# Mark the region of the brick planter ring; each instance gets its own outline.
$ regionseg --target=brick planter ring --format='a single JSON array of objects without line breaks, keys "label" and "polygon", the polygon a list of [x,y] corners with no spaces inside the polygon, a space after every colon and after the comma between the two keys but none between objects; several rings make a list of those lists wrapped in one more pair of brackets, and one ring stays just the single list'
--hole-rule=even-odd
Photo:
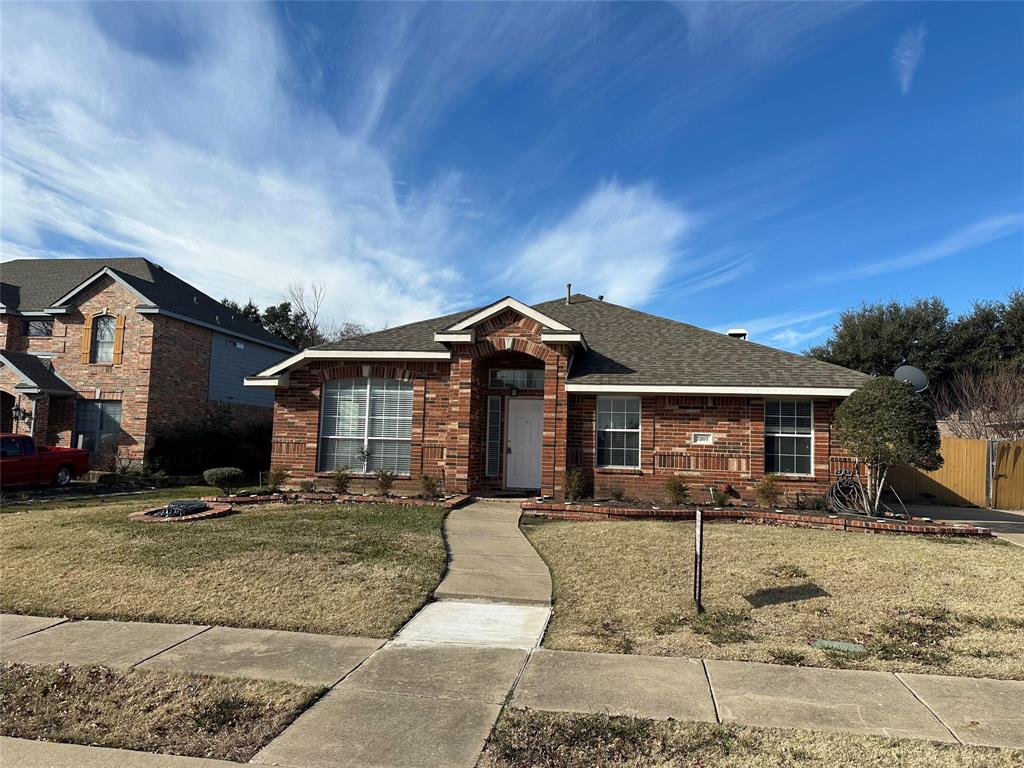
[{"label": "brick planter ring", "polygon": [[127,518],[131,520],[149,522],[188,522],[219,517],[225,515],[231,511],[232,505],[224,503],[209,503],[208,509],[193,514],[178,516],[156,516],[151,513],[163,510],[163,506],[129,514]]}]

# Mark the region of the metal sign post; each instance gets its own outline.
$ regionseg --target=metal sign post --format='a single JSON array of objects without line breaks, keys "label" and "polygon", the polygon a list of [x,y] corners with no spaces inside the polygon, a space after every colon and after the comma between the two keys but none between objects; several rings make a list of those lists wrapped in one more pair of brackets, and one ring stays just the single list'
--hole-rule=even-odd
[{"label": "metal sign post", "polygon": [[696,609],[698,613],[702,613],[704,609],[702,603],[702,578],[703,556],[703,519],[702,510],[698,507],[695,514],[695,545],[693,597]]}]

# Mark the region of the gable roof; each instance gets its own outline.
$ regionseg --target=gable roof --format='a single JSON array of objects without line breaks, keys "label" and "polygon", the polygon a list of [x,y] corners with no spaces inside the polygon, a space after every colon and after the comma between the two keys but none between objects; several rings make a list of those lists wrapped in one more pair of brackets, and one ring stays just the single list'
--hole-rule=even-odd
[{"label": "gable roof", "polygon": [[107,274],[133,292],[142,303],[139,311],[166,314],[228,334],[248,339],[286,351],[294,350],[289,344],[246,318],[233,313],[222,304],[158,265],[144,258],[18,259],[0,264],[0,302],[6,310],[19,313],[43,311],[56,308],[103,274]]},{"label": "gable roof", "polygon": [[29,353],[0,350],[0,365],[10,368],[21,381],[16,387],[16,391],[31,392],[39,391],[59,395],[76,395],[76,391],[62,378],[54,371],[48,360]]},{"label": "gable roof", "polygon": [[[847,394],[870,378],[862,373],[798,355],[576,293],[567,305],[564,298],[533,305],[532,309],[581,334],[588,346],[575,352],[567,380],[568,391],[730,392],[774,392],[819,390]],[[444,357],[449,348],[434,339],[434,333],[446,331],[481,313],[485,306],[319,346],[265,371],[264,376],[277,374],[309,357],[355,357],[360,353],[399,358],[404,353]]]}]

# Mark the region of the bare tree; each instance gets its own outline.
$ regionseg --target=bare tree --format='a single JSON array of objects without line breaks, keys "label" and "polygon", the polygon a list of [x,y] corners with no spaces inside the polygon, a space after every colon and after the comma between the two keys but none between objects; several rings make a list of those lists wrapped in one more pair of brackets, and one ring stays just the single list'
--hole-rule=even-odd
[{"label": "bare tree", "polygon": [[934,396],[937,411],[949,432],[956,437],[978,439],[1024,439],[1024,372],[1011,365],[1007,365],[988,372],[979,373],[970,371],[958,373],[949,384]]},{"label": "bare tree", "polygon": [[326,284],[321,281],[313,281],[308,286],[303,282],[291,282],[288,287],[288,298],[299,325],[299,346],[303,348],[364,334],[369,330],[360,323],[352,321],[335,322],[320,318],[327,296]]}]

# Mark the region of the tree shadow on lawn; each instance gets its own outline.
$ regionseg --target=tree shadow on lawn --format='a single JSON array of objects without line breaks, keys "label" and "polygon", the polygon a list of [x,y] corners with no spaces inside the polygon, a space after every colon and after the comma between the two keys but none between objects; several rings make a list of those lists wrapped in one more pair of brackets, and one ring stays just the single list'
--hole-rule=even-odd
[{"label": "tree shadow on lawn", "polygon": [[829,593],[817,584],[812,582],[807,582],[802,584],[765,588],[744,596],[748,603],[755,608],[761,608],[773,605],[803,601],[823,597],[831,597]]}]

